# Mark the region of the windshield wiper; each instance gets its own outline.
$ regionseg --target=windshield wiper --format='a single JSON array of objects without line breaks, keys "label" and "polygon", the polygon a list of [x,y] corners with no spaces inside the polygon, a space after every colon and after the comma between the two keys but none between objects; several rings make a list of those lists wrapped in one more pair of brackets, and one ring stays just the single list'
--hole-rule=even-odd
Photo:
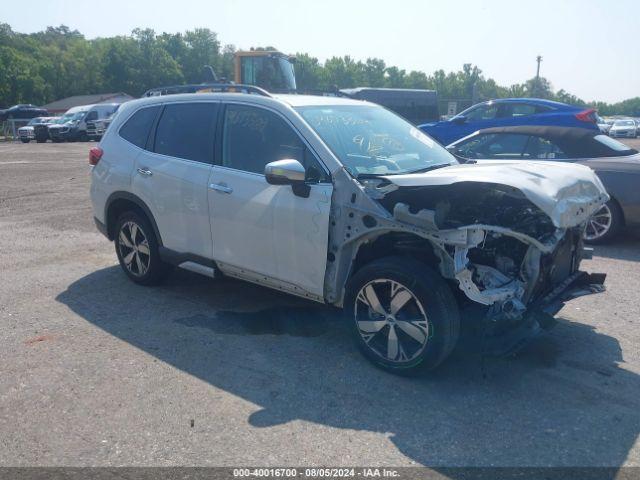
[{"label": "windshield wiper", "polygon": [[419,169],[406,172],[402,173],[405,174],[409,174],[424,173],[441,168],[447,167],[452,165],[454,164],[436,164],[438,165],[433,165]]}]

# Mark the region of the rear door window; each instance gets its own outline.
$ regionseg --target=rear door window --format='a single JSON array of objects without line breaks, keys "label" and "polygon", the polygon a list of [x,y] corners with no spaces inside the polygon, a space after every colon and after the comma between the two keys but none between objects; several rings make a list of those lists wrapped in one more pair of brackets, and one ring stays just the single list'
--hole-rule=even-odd
[{"label": "rear door window", "polygon": [[525,150],[529,137],[528,135],[518,134],[497,134],[495,139],[487,147],[487,158],[496,159],[509,159],[530,158],[525,155]]},{"label": "rear door window", "polygon": [[214,135],[218,103],[176,103],[166,105],[162,113],[156,130],[154,148],[154,152],[173,157],[205,163],[213,163]]},{"label": "rear door window", "polygon": [[470,111],[465,115],[469,120],[474,121],[491,120],[496,118],[498,114],[498,105],[494,104],[492,105],[483,105],[474,109]]},{"label": "rear door window", "polygon": [[525,153],[526,158],[532,159],[555,160],[560,160],[569,158],[567,154],[556,144],[545,138],[535,136],[531,136],[527,145]]},{"label": "rear door window", "polygon": [[505,117],[509,117],[514,118],[531,115],[537,113],[537,108],[533,105],[522,103],[515,103],[511,104],[505,105]]},{"label": "rear door window", "polygon": [[161,107],[159,105],[150,107],[143,108],[134,113],[124,124],[120,129],[119,133],[121,137],[133,144],[141,148],[145,148],[153,123]]}]

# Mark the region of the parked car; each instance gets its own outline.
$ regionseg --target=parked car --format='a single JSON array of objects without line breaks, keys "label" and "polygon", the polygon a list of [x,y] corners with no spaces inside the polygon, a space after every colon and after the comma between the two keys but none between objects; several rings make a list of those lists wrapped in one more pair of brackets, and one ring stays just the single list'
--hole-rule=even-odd
[{"label": "parked car", "polygon": [[613,123],[614,122],[609,122],[603,118],[598,115],[596,115],[596,119],[597,125],[601,132],[608,135],[609,132]]},{"label": "parked car", "polygon": [[637,138],[637,126],[634,120],[630,119],[617,119],[613,124],[609,132],[609,135],[614,138]]},{"label": "parked car", "polygon": [[610,197],[609,201],[598,210],[587,224],[584,234],[585,241],[592,243],[607,243],[625,226],[640,227],[640,157],[638,151],[598,132],[575,128],[523,126],[496,128],[481,130],[450,145],[446,148],[460,158],[476,161],[516,161],[520,160],[549,161],[575,162],[589,167],[594,170],[604,185]]},{"label": "parked car", "polygon": [[58,124],[64,121],[62,116],[57,116],[55,117],[49,117],[48,116],[49,120],[45,122],[33,125],[34,137],[37,143],[43,143],[50,139],[48,131],[49,126],[54,124]]},{"label": "parked car", "polygon": [[48,116],[48,111],[44,109],[31,104],[19,104],[11,107],[7,109],[0,110],[0,121],[4,121],[10,119],[31,119],[35,117],[44,116]]},{"label": "parked car", "polygon": [[461,320],[460,311],[475,306],[487,320],[483,343],[486,353],[511,352],[541,328],[552,325],[551,315],[571,296],[601,291],[605,275],[580,272],[583,225],[609,199],[598,177],[585,166],[566,164],[542,172],[538,166],[459,165],[454,156],[405,120],[375,104],[343,98],[296,95],[272,96],[264,92],[262,96],[236,93],[174,95],[136,100],[122,105],[100,143],[90,151],[92,205],[97,228],[113,242],[122,271],[133,281],[146,286],[161,282],[175,265],[205,275],[235,277],[343,309],[360,350],[375,364],[393,372],[412,373],[437,367],[456,345]]},{"label": "parked car", "polygon": [[119,106],[118,104],[115,111],[111,113],[108,117],[101,119],[91,121],[87,121],[87,135],[90,140],[99,141],[110,124]]},{"label": "parked car", "polygon": [[36,139],[35,133],[35,129],[37,125],[41,125],[45,126],[51,123],[51,121],[58,117],[35,117],[29,121],[27,125],[18,129],[18,136],[20,140],[24,143],[28,143],[32,140]]},{"label": "parked car", "polygon": [[443,145],[447,145],[480,129],[503,126],[532,125],[540,125],[578,127],[598,131],[596,110],[589,108],[578,107],[543,99],[517,98],[492,100],[475,105],[446,121],[425,124],[418,126],[421,130],[437,140]]},{"label": "parked car", "polygon": [[64,121],[50,126],[48,131],[50,138],[55,142],[70,141],[88,141],[89,139],[87,132],[87,122],[94,121],[106,118],[114,112],[118,108],[119,104],[97,104],[93,105],[89,105],[74,107],[68,110],[63,116]]}]

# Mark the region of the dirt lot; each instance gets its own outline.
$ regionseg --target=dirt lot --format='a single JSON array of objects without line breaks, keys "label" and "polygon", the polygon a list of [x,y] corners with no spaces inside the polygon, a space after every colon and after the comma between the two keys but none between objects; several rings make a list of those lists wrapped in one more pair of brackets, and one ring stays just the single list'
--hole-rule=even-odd
[{"label": "dirt lot", "polygon": [[452,359],[430,378],[402,379],[374,369],[354,350],[340,321],[331,318],[323,308],[258,287],[230,280],[213,281],[181,270],[160,288],[143,288],[128,282],[117,266],[113,246],[94,230],[88,194],[87,144],[0,144],[0,465],[315,465],[545,466],[640,465],[640,304],[640,250],[638,234],[629,234],[610,246],[597,248],[593,260],[584,262],[586,269],[608,273],[607,293],[578,299],[561,311],[559,325],[514,358],[481,360],[473,344],[457,349]]}]

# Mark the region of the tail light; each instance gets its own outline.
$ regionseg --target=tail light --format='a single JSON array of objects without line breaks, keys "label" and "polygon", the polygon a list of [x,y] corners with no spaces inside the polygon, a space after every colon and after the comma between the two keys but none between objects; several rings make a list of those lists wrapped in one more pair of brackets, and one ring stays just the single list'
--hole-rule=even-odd
[{"label": "tail light", "polygon": [[594,109],[587,109],[576,114],[575,117],[579,120],[585,122],[597,123],[596,122],[596,110]]},{"label": "tail light", "polygon": [[94,147],[90,149],[89,154],[89,165],[93,166],[97,165],[100,160],[101,159],[103,154],[103,150],[99,147]]}]

